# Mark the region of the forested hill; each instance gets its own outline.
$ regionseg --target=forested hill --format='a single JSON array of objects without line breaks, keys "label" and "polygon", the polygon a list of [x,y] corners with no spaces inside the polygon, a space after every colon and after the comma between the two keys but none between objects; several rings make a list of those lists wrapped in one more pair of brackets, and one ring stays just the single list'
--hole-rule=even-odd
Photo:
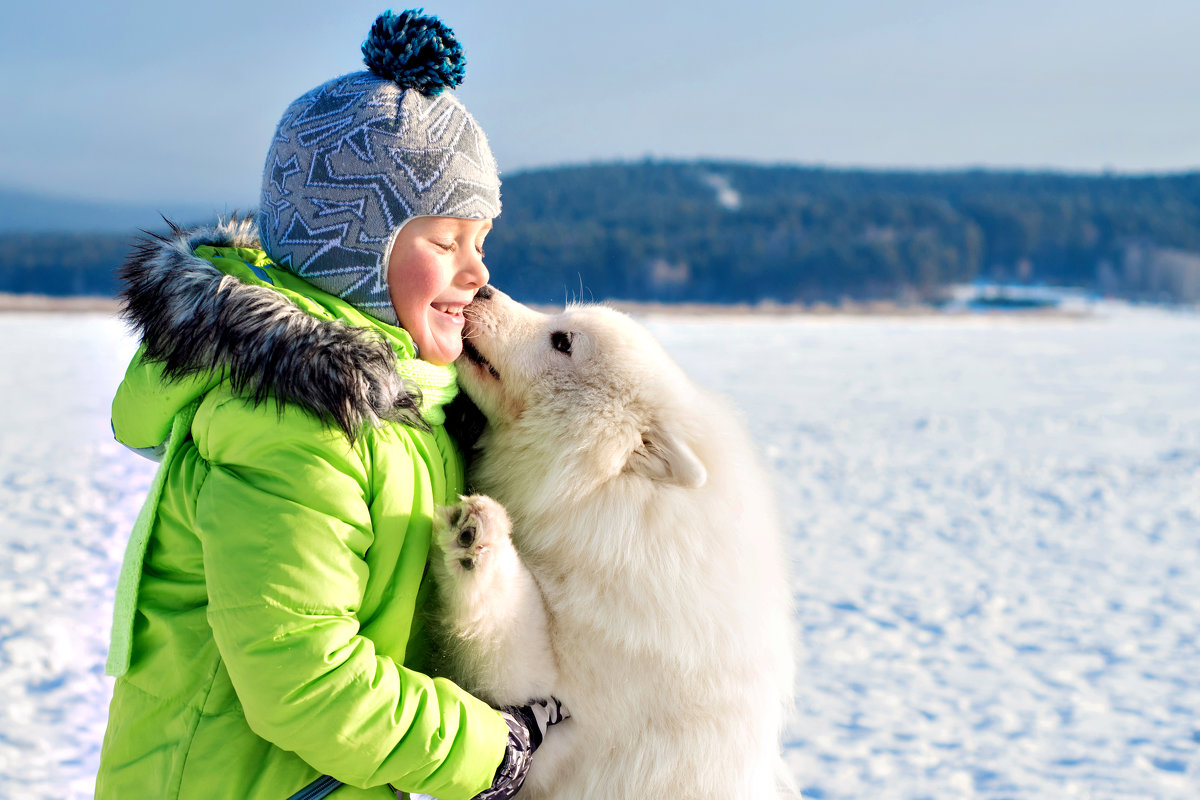
[{"label": "forested hill", "polygon": [[[644,162],[544,169],[504,176],[504,211],[487,243],[487,259],[495,284],[526,301],[556,302],[575,297],[721,302],[805,302],[892,297],[929,300],[944,286],[980,278],[1081,286],[1129,297],[1200,301],[1200,173],[1154,176],[1089,176],[1028,172],[887,172],[705,162]],[[113,235],[0,233],[0,290],[58,294],[114,292],[110,271],[127,245],[127,237]]]},{"label": "forested hill", "polygon": [[849,171],[709,162],[645,163],[555,169],[524,173],[505,180],[503,217],[489,240],[489,264],[498,286],[510,286],[523,297],[561,301],[565,293],[608,297],[719,301],[804,301],[903,296],[929,297],[943,285],[985,278],[1079,285],[1128,295],[1200,298],[1200,173],[1157,177],[1074,176],[1048,173]]}]

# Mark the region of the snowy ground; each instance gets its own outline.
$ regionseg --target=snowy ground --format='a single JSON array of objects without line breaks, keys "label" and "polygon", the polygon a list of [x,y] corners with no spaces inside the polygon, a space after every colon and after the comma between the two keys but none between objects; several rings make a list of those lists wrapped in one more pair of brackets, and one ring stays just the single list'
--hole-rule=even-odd
[{"label": "snowy ground", "polygon": [[[1200,316],[1111,309],[1094,319],[651,319],[648,324],[697,379],[736,398],[777,474],[782,511],[792,540],[800,673],[786,755],[809,798],[1200,798]],[[0,314],[0,557],[0,798],[81,798],[90,796],[110,685],[102,675],[112,589],[126,533],[151,476],[149,465],[110,442],[107,405],[132,346],[116,322],[103,316]]]}]

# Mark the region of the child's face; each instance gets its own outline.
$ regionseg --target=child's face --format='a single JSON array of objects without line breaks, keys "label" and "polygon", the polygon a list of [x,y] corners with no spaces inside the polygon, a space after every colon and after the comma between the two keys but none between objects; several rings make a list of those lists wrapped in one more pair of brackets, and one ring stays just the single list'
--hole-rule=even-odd
[{"label": "child's face", "polygon": [[433,364],[446,365],[455,360],[462,351],[463,309],[490,277],[483,261],[483,240],[492,227],[491,220],[467,220],[445,217],[422,217],[410,221],[403,227],[393,243],[388,265],[388,281],[390,296],[401,325],[412,337],[418,348],[420,358]]}]

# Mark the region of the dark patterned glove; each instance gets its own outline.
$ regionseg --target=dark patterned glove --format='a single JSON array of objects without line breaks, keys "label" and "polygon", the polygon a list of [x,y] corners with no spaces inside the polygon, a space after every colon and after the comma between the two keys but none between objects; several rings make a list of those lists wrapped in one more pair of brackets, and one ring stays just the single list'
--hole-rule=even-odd
[{"label": "dark patterned glove", "polygon": [[503,708],[499,710],[509,728],[508,742],[504,759],[497,771],[491,787],[476,796],[475,800],[508,800],[513,797],[523,784],[530,765],[532,754],[540,746],[548,727],[570,717],[569,713],[557,699],[551,698],[545,701],[532,701],[529,705]]}]

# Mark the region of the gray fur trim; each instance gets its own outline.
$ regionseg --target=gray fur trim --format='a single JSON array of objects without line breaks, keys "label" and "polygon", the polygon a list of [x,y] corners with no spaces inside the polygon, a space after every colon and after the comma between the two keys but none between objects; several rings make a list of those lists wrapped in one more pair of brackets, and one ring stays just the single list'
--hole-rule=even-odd
[{"label": "gray fur trim", "polygon": [[171,233],[165,237],[146,233],[117,273],[124,284],[122,316],[141,337],[147,359],[162,363],[164,375],[169,381],[205,371],[225,370],[235,391],[257,405],[274,398],[280,411],[291,403],[334,423],[353,441],[363,427],[390,420],[429,430],[419,411],[419,389],[404,382],[396,372],[395,355],[388,344],[367,330],[313,317],[270,288],[242,283],[193,253],[194,248],[203,245],[261,248],[253,220],[236,216],[215,226],[186,231],[169,222]]}]

